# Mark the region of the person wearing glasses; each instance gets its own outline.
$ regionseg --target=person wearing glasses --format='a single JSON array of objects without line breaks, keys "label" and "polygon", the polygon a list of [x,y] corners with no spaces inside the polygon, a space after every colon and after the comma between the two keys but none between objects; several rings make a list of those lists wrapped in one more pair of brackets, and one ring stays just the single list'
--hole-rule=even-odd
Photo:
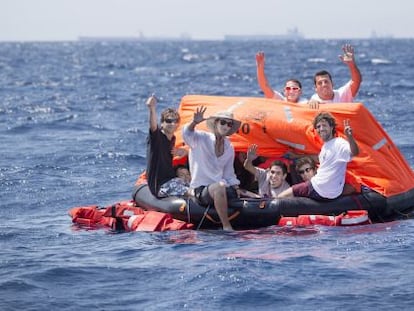
[{"label": "person wearing glasses", "polygon": [[316,174],[311,179],[295,185],[278,195],[278,198],[294,197],[308,197],[319,201],[330,200],[334,199],[340,196],[344,191],[347,162],[351,161],[353,156],[359,155],[359,148],[353,136],[351,127],[348,120],[344,120],[344,132],[347,139],[340,137],[336,137],[336,122],[333,116],[328,112],[321,112],[313,119],[313,126],[316,131],[324,143],[318,156],[320,165]]},{"label": "person wearing glasses", "polygon": [[[234,134],[240,128],[241,122],[233,118],[233,113],[226,111],[217,112],[208,118],[204,118],[206,107],[202,106],[197,108],[192,121],[183,127],[183,137],[184,141],[189,147],[189,166],[192,177],[190,186],[194,191],[194,195],[199,204],[207,207],[213,204],[221,221],[224,230],[230,231],[233,230],[228,217],[228,199],[237,198],[239,195],[239,181],[236,176],[233,165],[235,156],[234,152],[234,148],[227,136]],[[196,125],[206,120],[206,125],[210,132],[195,130]]]},{"label": "person wearing glasses", "polygon": [[349,44],[345,44],[342,48],[344,54],[339,56],[340,60],[349,67],[351,78],[347,83],[338,89],[334,89],[331,74],[327,71],[323,70],[316,73],[314,77],[315,94],[311,98],[308,103],[309,107],[314,109],[318,109],[320,104],[346,102],[344,103],[353,102],[359,90],[362,79],[361,74],[356,64],[354,54],[354,50],[353,46]]},{"label": "person wearing glasses", "polygon": [[304,156],[299,158],[296,160],[296,165],[295,167],[297,172],[303,181],[307,181],[311,179],[316,173],[316,164],[312,157],[308,156]]},{"label": "person wearing glasses", "polygon": [[254,166],[252,162],[257,158],[257,149],[258,147],[255,143],[249,146],[247,152],[247,156],[244,165],[245,169],[255,176],[258,183],[259,193],[260,197],[265,198],[274,198],[284,191],[290,187],[286,180],[287,174],[287,168],[286,164],[279,160],[275,160],[269,165],[268,169],[264,169],[259,167]]},{"label": "person wearing glasses", "polygon": [[146,104],[149,110],[149,134],[147,138],[147,162],[146,173],[148,185],[151,192],[154,196],[160,197],[164,196],[159,192],[162,185],[177,176],[173,164],[173,157],[176,156],[182,157],[186,155],[186,151],[181,148],[174,148],[175,144],[175,137],[174,133],[177,129],[180,121],[180,117],[176,109],[171,108],[167,108],[162,111],[160,117],[160,125],[158,125],[156,111],[157,99],[153,94],[147,99]]},{"label": "person wearing glasses", "polygon": [[296,79],[290,79],[285,82],[284,91],[283,89],[284,94],[283,95],[279,92],[275,90],[269,85],[265,72],[264,68],[265,64],[265,53],[261,51],[256,54],[257,73],[257,77],[259,85],[263,92],[266,98],[269,98],[281,100],[293,103],[306,102],[308,101],[301,99],[302,91],[302,86],[300,81]]}]

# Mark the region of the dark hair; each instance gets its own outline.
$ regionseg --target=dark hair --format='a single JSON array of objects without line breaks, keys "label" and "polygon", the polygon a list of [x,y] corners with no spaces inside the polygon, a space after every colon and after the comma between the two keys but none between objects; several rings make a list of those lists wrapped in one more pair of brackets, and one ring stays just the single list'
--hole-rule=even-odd
[{"label": "dark hair", "polygon": [[309,156],[305,156],[300,158],[296,161],[296,167],[295,165],[296,171],[300,171],[299,170],[303,165],[308,164],[314,169],[316,168],[316,164],[314,160],[310,157]]},{"label": "dark hair", "polygon": [[276,160],[272,162],[269,167],[270,169],[273,166],[277,166],[281,168],[283,172],[283,174],[287,174],[287,167],[285,163],[279,160]]},{"label": "dark hair", "polygon": [[174,169],[177,175],[178,171],[178,170],[183,169],[189,170],[188,166],[186,165],[180,164],[176,166],[174,166]]},{"label": "dark hair", "polygon": [[292,82],[296,83],[299,87],[300,88],[302,89],[302,85],[300,81],[296,79],[292,78],[287,80],[286,79],[286,83],[288,82]]},{"label": "dark hair", "polygon": [[170,108],[165,108],[161,113],[160,119],[161,123],[164,122],[167,117],[167,116],[172,115],[178,120],[178,124],[180,120],[180,115],[178,113],[176,109]]},{"label": "dark hair", "polygon": [[316,74],[315,72],[314,79],[314,83],[316,87],[316,77],[319,76],[323,76],[327,75],[329,78],[331,82],[332,83],[333,83],[331,75],[328,71],[324,70],[320,71],[319,70]]},{"label": "dark hair", "polygon": [[326,120],[332,129],[332,135],[335,135],[336,133],[336,122],[334,117],[328,112],[321,112],[314,118],[313,122],[313,126],[315,130],[317,125],[321,120]]}]

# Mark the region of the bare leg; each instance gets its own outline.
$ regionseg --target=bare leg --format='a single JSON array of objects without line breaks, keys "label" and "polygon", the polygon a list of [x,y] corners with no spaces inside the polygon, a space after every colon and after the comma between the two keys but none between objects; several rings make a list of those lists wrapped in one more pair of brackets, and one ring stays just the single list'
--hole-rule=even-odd
[{"label": "bare leg", "polygon": [[232,231],[233,229],[230,223],[228,216],[228,206],[226,190],[224,183],[220,182],[219,183],[211,184],[208,188],[210,196],[212,197],[214,201],[214,205],[222,224],[223,228],[223,230]]}]

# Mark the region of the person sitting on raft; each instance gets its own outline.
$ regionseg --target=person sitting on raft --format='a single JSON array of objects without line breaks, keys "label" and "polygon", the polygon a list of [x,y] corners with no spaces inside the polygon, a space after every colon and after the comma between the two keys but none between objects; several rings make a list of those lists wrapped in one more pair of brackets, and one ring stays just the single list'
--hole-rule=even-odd
[{"label": "person sitting on raft", "polygon": [[282,192],[290,187],[286,180],[287,174],[287,167],[282,161],[278,160],[273,161],[270,165],[268,169],[264,169],[253,165],[251,162],[257,158],[257,150],[258,146],[256,144],[252,144],[247,151],[247,157],[244,163],[244,168],[254,175],[258,182],[259,194],[261,197],[274,198]]},{"label": "person sitting on raft", "polygon": [[190,171],[183,165],[178,165],[175,170],[176,170],[176,177],[168,181],[162,185],[159,191],[159,196],[165,197],[170,196],[187,196],[191,195],[190,187],[191,177]]},{"label": "person sitting on raft", "polygon": [[296,167],[296,172],[298,173],[302,180],[303,181],[308,181],[315,175],[317,171],[316,164],[312,157],[310,156],[304,156],[297,159],[295,169]]},{"label": "person sitting on raft", "polygon": [[176,175],[173,165],[173,156],[183,157],[187,154],[186,150],[182,148],[174,148],[175,144],[175,137],[174,133],[177,129],[180,121],[180,117],[176,109],[171,108],[167,108],[162,111],[160,118],[160,126],[158,125],[156,111],[157,99],[154,94],[147,99],[146,104],[149,110],[149,134],[147,140],[147,164],[146,173],[149,189],[154,196],[160,196],[159,190],[162,185],[177,176]]},{"label": "person sitting on raft", "polygon": [[[206,108],[202,106],[197,108],[192,121],[184,126],[183,131],[183,138],[186,144],[190,147],[189,156],[189,165],[192,176],[190,185],[194,190],[195,197],[200,205],[207,206],[213,204],[221,221],[224,230],[233,230],[228,217],[228,198],[232,197],[237,198],[239,195],[237,191],[240,183],[235,174],[233,165],[235,153],[234,148],[227,136],[234,134],[240,128],[241,122],[233,118],[233,113],[226,111],[219,112],[206,119],[204,115]],[[196,125],[206,120],[207,126],[211,133],[205,131],[195,130]]]},{"label": "person sitting on raft", "polygon": [[319,161],[320,165],[317,173],[310,180],[294,185],[277,196],[278,198],[295,197],[308,197],[320,201],[334,199],[340,196],[343,192],[344,188],[347,163],[352,160],[352,157],[359,154],[359,148],[353,136],[352,129],[348,120],[344,120],[344,132],[347,138],[335,137],[336,131],[336,122],[334,117],[328,112],[321,112],[313,119],[313,126],[317,133],[324,142],[319,155]]}]

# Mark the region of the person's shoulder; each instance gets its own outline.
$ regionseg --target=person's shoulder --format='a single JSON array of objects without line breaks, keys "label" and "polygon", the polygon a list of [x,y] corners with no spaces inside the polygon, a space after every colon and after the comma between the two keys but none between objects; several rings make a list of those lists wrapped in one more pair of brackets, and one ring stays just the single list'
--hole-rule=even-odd
[{"label": "person's shoulder", "polygon": [[321,102],[322,101],[320,97],[319,97],[317,93],[315,93],[311,96],[310,100],[318,101]]}]

